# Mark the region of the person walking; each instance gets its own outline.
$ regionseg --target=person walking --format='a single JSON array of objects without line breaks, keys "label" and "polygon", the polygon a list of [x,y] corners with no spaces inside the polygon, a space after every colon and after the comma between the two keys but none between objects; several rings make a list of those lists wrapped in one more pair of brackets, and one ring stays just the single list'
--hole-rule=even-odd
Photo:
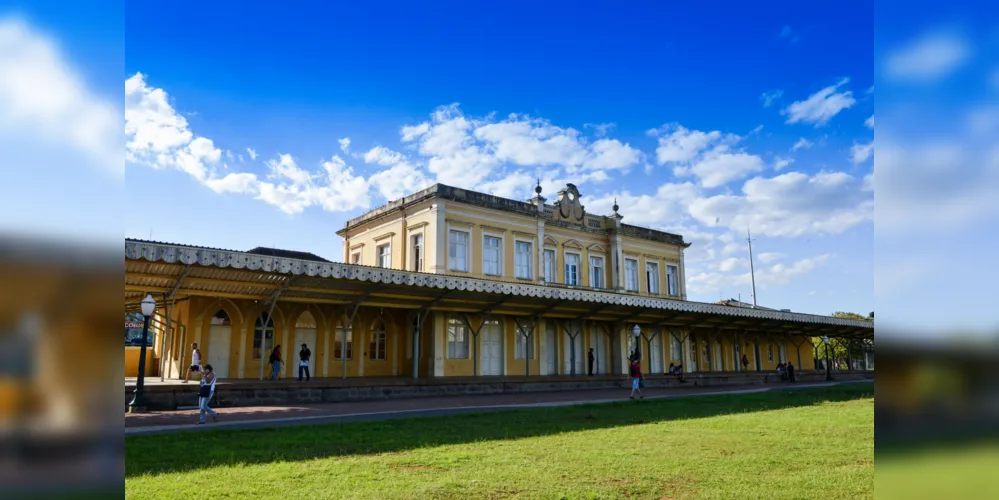
[{"label": "person walking", "polygon": [[641,366],[638,358],[636,356],[631,359],[629,366],[629,374],[632,380],[632,388],[630,396],[630,399],[635,399],[636,392],[640,399],[644,399],[640,386],[641,386],[641,382],[644,378],[641,370]]},{"label": "person walking", "polygon": [[206,424],[206,413],[210,415],[214,422],[218,420],[217,412],[210,407],[210,402],[214,394],[216,378],[211,364],[204,365],[204,374],[200,381],[199,392],[199,424]]},{"label": "person walking", "polygon": [[743,371],[748,371],[748,368],[749,362],[746,354],[743,354],[741,359],[741,363],[743,368]]},{"label": "person walking", "polygon": [[201,358],[201,352],[199,348],[197,343],[192,343],[192,363],[189,368],[182,383],[188,383],[191,373],[202,373]]},{"label": "person walking", "polygon": [[273,349],[269,359],[270,364],[272,369],[271,380],[278,380],[279,378],[282,361],[281,352],[281,346],[277,345]]},{"label": "person walking", "polygon": [[303,374],[304,372],[305,381],[310,381],[310,377],[309,364],[311,355],[311,351],[308,349],[307,344],[303,343],[299,354],[300,359],[298,381],[303,381]]},{"label": "person walking", "polygon": [[588,352],[588,375],[593,377],[594,373],[594,364],[595,360],[594,349],[590,348]]},{"label": "person walking", "polygon": [[788,382],[795,382],[795,368],[792,363],[788,362],[785,369],[787,374],[788,380]]}]

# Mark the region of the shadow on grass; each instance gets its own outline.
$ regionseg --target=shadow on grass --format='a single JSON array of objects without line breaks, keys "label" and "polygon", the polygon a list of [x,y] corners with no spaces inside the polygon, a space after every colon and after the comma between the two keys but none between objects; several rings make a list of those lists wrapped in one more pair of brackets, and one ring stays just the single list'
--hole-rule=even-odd
[{"label": "shadow on grass", "polygon": [[852,384],[825,388],[774,391],[749,394],[708,396],[680,399],[665,399],[553,408],[529,409],[477,414],[367,422],[337,423],[269,429],[227,430],[128,437],[126,441],[126,478],[146,474],[181,472],[227,465],[247,465],[276,462],[300,461],[339,456],[391,453],[427,447],[498,440],[510,440],[589,430],[810,406],[873,397],[873,384]]}]

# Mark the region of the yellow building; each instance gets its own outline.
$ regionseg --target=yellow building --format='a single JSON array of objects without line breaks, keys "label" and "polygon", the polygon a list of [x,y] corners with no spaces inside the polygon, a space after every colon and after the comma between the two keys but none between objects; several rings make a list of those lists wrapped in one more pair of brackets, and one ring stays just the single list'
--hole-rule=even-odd
[{"label": "yellow building", "polygon": [[[245,252],[126,239],[125,310],[134,312],[145,293],[153,293],[160,304],[155,323],[154,364],[163,378],[179,378],[191,360],[190,342],[200,344],[204,358],[225,378],[251,379],[270,375],[263,365],[276,344],[284,348],[283,377],[297,376],[299,346],[306,343],[313,354],[312,375],[322,377],[403,377],[579,375],[589,372],[588,353],[592,350],[594,375],[626,374],[627,358],[638,346],[646,371],[662,375],[670,364],[682,365],[687,373],[743,371],[740,359],[745,354],[751,371],[772,371],[781,360],[806,370],[814,367],[812,337],[825,335],[845,339],[873,339],[873,322],[690,302],[686,300],[684,250],[690,246],[680,235],[624,224],[616,204],[611,215],[588,214],[576,186],[568,184],[551,205],[538,192],[530,201],[517,201],[438,184],[349,220],[337,234],[343,238],[343,263],[330,262],[312,254],[260,248]],[[137,354],[126,357],[126,373],[134,374]]]}]

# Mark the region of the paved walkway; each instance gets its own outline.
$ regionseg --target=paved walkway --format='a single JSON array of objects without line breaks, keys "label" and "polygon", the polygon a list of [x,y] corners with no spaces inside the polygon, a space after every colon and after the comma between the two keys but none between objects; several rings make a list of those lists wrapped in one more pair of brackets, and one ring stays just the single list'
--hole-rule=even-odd
[{"label": "paved walkway", "polygon": [[[380,420],[398,418],[437,416],[528,408],[552,407],[619,402],[628,398],[628,391],[620,389],[458,396],[282,406],[235,407],[218,409],[220,420],[204,425],[197,424],[198,410],[185,410],[125,415],[125,435],[133,435],[211,429],[215,428],[240,429]],[[825,383],[676,388],[649,388],[644,390],[646,399],[677,398],[710,395],[752,393],[799,388],[827,387],[840,384],[867,383],[871,381]]]}]

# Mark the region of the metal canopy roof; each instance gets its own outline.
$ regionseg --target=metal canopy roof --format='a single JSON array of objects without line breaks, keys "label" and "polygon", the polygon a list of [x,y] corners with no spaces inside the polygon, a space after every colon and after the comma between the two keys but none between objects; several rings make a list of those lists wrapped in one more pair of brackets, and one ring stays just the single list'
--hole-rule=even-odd
[{"label": "metal canopy roof", "polygon": [[713,304],[639,296],[632,294],[529,283],[515,283],[464,277],[411,272],[337,263],[320,262],[218,249],[133,240],[125,240],[125,306],[134,307],[146,293],[172,295],[177,299],[194,295],[206,295],[249,300],[266,301],[280,289],[280,301],[336,305],[359,304],[363,306],[476,313],[489,312],[502,315],[609,321],[692,328],[716,328],[809,336],[827,335],[834,338],[873,338],[874,322],[768,310],[750,309]]}]

